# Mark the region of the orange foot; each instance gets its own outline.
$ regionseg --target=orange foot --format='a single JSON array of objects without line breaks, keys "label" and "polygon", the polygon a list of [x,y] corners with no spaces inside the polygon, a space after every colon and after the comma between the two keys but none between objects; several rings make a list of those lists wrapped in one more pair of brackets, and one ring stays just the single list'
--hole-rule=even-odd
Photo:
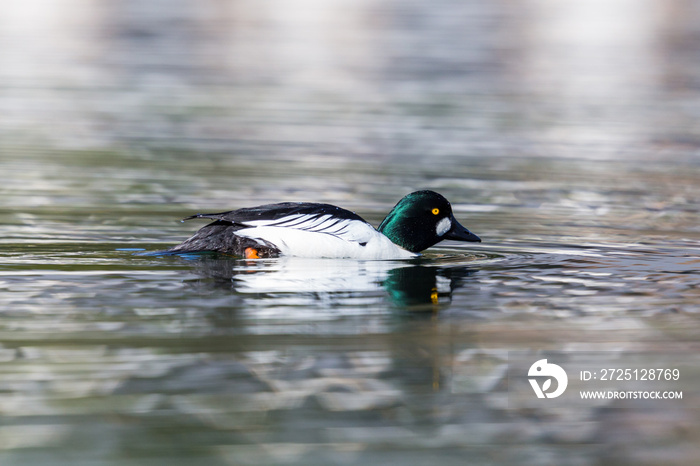
[{"label": "orange foot", "polygon": [[261,257],[259,257],[257,249],[249,247],[244,250],[246,260],[247,259],[258,259]]}]

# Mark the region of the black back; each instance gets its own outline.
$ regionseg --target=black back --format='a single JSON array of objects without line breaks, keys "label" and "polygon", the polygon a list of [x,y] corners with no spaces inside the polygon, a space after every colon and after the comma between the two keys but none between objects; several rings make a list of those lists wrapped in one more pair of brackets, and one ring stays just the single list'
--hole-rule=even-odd
[{"label": "black back", "polygon": [[368,223],[358,215],[348,210],[333,205],[320,203],[290,202],[285,202],[235,210],[226,212],[205,214],[198,214],[188,217],[182,220],[188,220],[196,218],[205,218],[233,224],[244,225],[250,222],[264,220],[273,220],[282,219],[294,215],[312,215],[316,216],[329,215],[339,219],[357,220]]}]

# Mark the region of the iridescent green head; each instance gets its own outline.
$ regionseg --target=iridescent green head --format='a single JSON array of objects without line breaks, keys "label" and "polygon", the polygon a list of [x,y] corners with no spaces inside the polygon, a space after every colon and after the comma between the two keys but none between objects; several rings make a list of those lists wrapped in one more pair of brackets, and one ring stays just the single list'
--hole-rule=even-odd
[{"label": "iridescent green head", "polygon": [[381,223],[378,230],[396,244],[412,252],[419,252],[445,239],[474,242],[481,242],[480,238],[461,225],[453,216],[451,205],[442,195],[430,190],[415,191],[401,199]]}]

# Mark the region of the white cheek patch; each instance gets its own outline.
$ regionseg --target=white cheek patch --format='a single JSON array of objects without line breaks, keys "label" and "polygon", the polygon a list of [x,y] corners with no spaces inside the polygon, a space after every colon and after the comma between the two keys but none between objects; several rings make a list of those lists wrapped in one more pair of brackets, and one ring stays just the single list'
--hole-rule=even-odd
[{"label": "white cheek patch", "polygon": [[450,219],[446,217],[439,221],[436,226],[436,232],[437,236],[442,236],[450,230],[452,226],[451,221]]}]

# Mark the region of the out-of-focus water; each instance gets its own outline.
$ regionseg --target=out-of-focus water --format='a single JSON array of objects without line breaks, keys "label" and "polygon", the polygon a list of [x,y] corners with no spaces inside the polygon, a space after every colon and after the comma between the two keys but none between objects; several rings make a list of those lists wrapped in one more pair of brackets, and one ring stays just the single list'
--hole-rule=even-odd
[{"label": "out-of-focus water", "polygon": [[[697,349],[700,332],[700,125],[700,8],[691,1],[350,1],[167,1],[31,0],[0,5],[0,464],[46,465],[197,464],[695,464],[700,456]],[[294,200],[330,202],[354,210],[376,225],[400,197],[417,188],[435,189],[451,200],[458,220],[484,239],[482,244],[442,243],[417,261],[243,260],[137,256],[130,249],[160,250],[184,239],[202,224],[178,222],[188,214]],[[607,401],[569,409],[520,407],[510,399],[504,369],[509,351],[566,352],[593,351],[661,353],[686,365],[679,386],[683,400]]]}]

